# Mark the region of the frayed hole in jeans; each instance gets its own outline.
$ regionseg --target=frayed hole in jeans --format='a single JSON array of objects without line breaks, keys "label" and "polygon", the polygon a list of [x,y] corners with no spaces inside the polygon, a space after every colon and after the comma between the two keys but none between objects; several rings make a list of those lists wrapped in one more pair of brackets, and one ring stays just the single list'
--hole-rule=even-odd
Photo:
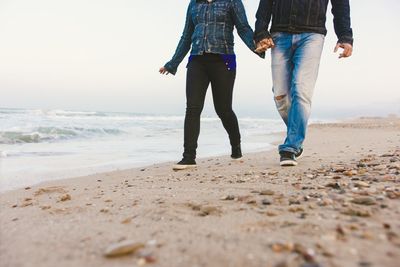
[{"label": "frayed hole in jeans", "polygon": [[282,96],[277,96],[274,98],[278,101],[282,100],[287,96],[285,95],[280,95]]}]

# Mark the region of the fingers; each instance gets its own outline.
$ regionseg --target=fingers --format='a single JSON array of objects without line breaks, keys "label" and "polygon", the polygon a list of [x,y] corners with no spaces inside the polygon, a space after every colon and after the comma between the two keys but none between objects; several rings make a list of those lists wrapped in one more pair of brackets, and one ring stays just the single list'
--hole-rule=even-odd
[{"label": "fingers", "polygon": [[335,54],[341,47],[343,50],[341,54],[340,52],[339,58],[346,58],[351,56],[352,54],[353,48],[351,44],[343,43],[338,43],[335,48],[334,50]]},{"label": "fingers", "polygon": [[352,46],[350,45],[347,46],[346,45],[342,54],[343,56],[341,57],[350,57],[352,54]]},{"label": "fingers", "polygon": [[170,74],[169,73],[165,67],[161,67],[159,70],[159,73],[163,75],[165,74],[166,75]]},{"label": "fingers", "polygon": [[340,47],[342,45],[339,43],[337,43],[334,49],[334,53],[336,53]]},{"label": "fingers", "polygon": [[272,39],[273,38],[265,38],[257,43],[256,46],[257,47],[255,51],[256,52],[258,53],[267,51],[269,48],[273,48],[275,45]]}]

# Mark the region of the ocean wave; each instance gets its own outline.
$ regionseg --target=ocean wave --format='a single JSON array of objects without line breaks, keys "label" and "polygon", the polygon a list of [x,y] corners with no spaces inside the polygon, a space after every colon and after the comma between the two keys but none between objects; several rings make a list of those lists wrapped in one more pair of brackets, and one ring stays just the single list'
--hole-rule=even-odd
[{"label": "ocean wave", "polygon": [[10,144],[31,143],[52,142],[65,140],[69,140],[79,138],[89,138],[105,136],[114,135],[119,135],[124,133],[124,131],[118,129],[106,128],[94,128],[72,127],[61,128],[53,127],[38,127],[30,131],[0,131],[0,144]]}]

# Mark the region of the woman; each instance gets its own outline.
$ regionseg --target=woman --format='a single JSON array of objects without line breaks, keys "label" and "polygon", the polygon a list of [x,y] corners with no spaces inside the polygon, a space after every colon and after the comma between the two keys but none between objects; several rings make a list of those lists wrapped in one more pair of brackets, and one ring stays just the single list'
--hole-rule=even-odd
[{"label": "woman", "polygon": [[235,25],[239,35],[244,42],[253,52],[256,48],[253,39],[253,32],[248,23],[244,7],[241,0],[191,0],[187,11],[185,27],[173,58],[158,71],[162,74],[171,73],[175,75],[179,65],[192,47],[191,54],[187,68],[186,94],[187,102],[184,130],[184,148],[183,159],[173,167],[177,171],[197,166],[195,161],[196,155],[197,143],[200,130],[200,117],[204,104],[207,88],[211,82],[214,105],[217,114],[221,120],[229,136],[232,151],[231,158],[236,159],[242,158],[240,134],[237,117],[232,109],[232,102],[233,90],[236,73],[236,61],[234,52],[233,31]]}]

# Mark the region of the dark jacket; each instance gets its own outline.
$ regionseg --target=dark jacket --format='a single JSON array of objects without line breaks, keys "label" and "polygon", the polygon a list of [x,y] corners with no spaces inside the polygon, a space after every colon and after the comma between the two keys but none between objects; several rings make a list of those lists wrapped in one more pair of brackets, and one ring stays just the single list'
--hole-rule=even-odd
[{"label": "dark jacket", "polygon": [[[268,29],[272,16],[271,32],[281,32],[296,33],[313,32],[326,35],[327,31],[325,26],[327,9],[329,0],[260,0],[259,7],[256,15],[255,40],[257,42],[265,38],[271,37]],[[339,43],[348,43],[353,44],[353,35],[351,27],[349,0],[331,0],[332,6],[332,12],[334,16],[334,27]]]},{"label": "dark jacket", "polygon": [[248,22],[243,4],[241,0],[214,0],[210,3],[204,0],[191,0],[188,7],[186,17],[186,21],[183,33],[173,58],[169,62],[165,64],[165,67],[170,73],[175,74],[179,65],[192,47],[191,55],[201,55],[205,52],[219,54],[234,54],[234,38],[233,34],[234,26],[236,26],[239,35],[250,50],[254,51],[256,47],[253,40],[254,34]]}]

